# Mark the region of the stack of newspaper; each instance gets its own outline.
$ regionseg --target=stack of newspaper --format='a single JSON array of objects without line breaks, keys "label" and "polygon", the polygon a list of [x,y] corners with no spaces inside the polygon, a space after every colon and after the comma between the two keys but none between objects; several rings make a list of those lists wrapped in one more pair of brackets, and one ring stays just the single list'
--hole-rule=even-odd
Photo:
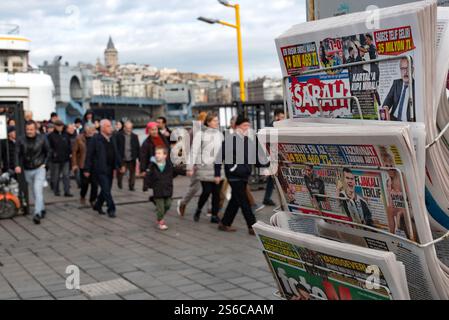
[{"label": "stack of newspaper", "polygon": [[[335,281],[334,264],[316,265],[301,256],[301,247],[314,252],[313,256],[333,256],[336,260],[358,262],[373,269],[377,265],[383,276],[382,288],[393,299],[449,299],[449,269],[445,264],[449,259],[449,241],[434,240],[434,236],[447,232],[444,218],[449,220],[449,212],[440,209],[439,215],[429,215],[426,205],[449,208],[449,149],[442,141],[436,114],[442,114],[449,120],[448,97],[443,96],[449,63],[449,57],[443,58],[443,47],[449,50],[448,11],[437,9],[435,0],[378,10],[378,25],[369,25],[370,13],[359,13],[312,22],[294,26],[276,40],[285,82],[286,103],[289,119],[259,133],[259,138],[267,147],[282,200],[282,209],[271,218],[272,227],[260,224],[255,227],[282,296],[288,299],[298,298],[298,292],[285,285],[305,278],[300,273],[307,273],[309,278],[321,274],[323,279]],[[370,274],[354,274],[350,269],[338,268],[341,284],[351,277],[353,285],[368,291],[372,288],[370,281],[363,283]],[[299,253],[294,257],[266,247],[266,237],[290,246]],[[296,264],[297,270],[282,271],[284,278],[278,274],[279,265]],[[320,299],[330,296],[309,292],[309,297]],[[353,294],[352,298],[374,298],[374,296]],[[334,260],[319,258],[320,263]]]}]

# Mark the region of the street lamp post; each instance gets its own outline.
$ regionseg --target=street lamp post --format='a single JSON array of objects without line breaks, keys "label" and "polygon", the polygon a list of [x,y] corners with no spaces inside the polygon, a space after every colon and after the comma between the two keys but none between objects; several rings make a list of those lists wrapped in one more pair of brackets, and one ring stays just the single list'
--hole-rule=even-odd
[{"label": "street lamp post", "polygon": [[239,71],[240,93],[240,97],[242,102],[246,101],[245,87],[244,76],[243,55],[242,50],[241,27],[240,12],[240,8],[239,4],[231,4],[226,0],[218,0],[218,2],[227,7],[233,8],[235,9],[236,23],[232,24],[227,22],[216,19],[212,19],[203,17],[199,17],[198,20],[211,24],[215,24],[217,23],[229,27],[236,29],[237,35],[237,43],[238,55]]}]

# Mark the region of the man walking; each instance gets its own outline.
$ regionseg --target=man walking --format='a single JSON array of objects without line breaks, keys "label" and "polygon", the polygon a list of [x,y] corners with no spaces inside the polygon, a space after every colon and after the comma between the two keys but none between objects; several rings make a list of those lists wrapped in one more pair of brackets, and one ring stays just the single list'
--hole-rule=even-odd
[{"label": "man walking", "polygon": [[[117,141],[117,145],[120,156],[122,160],[122,167],[129,171],[129,179],[128,183],[130,191],[135,191],[136,169],[136,161],[139,156],[140,152],[140,145],[138,137],[133,131],[133,126],[132,122],[128,121],[124,125],[122,131],[118,133],[116,137]],[[123,178],[125,173],[118,173],[117,177],[119,190],[123,188]]]},{"label": "man walking", "polygon": [[[90,178],[93,172],[96,175],[91,178],[97,180],[101,190],[93,209],[103,216],[105,213],[102,208],[104,203],[106,202],[108,215],[111,219],[116,217],[116,207],[111,192],[112,187],[114,170],[118,170],[120,168],[121,160],[115,139],[113,137],[113,128],[111,122],[105,119],[100,122],[100,133],[94,136],[88,147],[87,157],[85,164],[85,177]],[[125,169],[123,166],[120,170],[123,175]]]},{"label": "man walking", "polygon": [[59,120],[55,120],[54,124],[55,126],[55,131],[48,136],[48,139],[51,150],[51,177],[53,189],[55,196],[60,196],[60,192],[59,187],[62,174],[62,178],[64,189],[64,197],[74,197],[70,192],[70,167],[71,145],[71,140],[65,131],[64,133],[64,123]]},{"label": "man walking", "polygon": [[43,190],[46,179],[46,168],[50,154],[50,148],[46,139],[44,136],[37,133],[37,124],[33,121],[26,122],[26,134],[24,137],[20,137],[17,142],[15,155],[16,155],[15,163],[18,164],[14,171],[19,175],[24,173],[28,186],[31,186],[35,202],[34,215],[33,220],[35,224],[40,224],[41,218],[44,218],[46,213],[44,201]]},{"label": "man walking", "polygon": [[233,134],[227,133],[223,144],[222,149],[219,153],[217,161],[215,165],[215,182],[220,184],[222,162],[225,161],[224,165],[226,177],[231,187],[231,197],[222,220],[218,227],[220,231],[234,232],[237,230],[231,227],[234,220],[239,209],[241,209],[247,224],[250,235],[256,235],[252,227],[257,222],[247,194],[248,181],[252,171],[251,165],[255,164],[258,166],[262,166],[259,161],[259,155],[257,143],[254,137],[249,138],[250,124],[249,119],[241,115],[237,117],[235,124],[237,128]]},{"label": "man walking", "polygon": [[91,142],[92,138],[96,132],[95,126],[91,123],[87,123],[84,128],[83,132],[79,134],[75,142],[74,147],[72,153],[72,170],[80,176],[81,182],[80,201],[82,205],[86,205],[86,197],[89,186],[89,184],[91,188],[89,202],[92,208],[94,207],[97,198],[98,192],[98,185],[97,180],[92,178],[92,176],[87,177],[83,174],[86,172],[85,165],[88,147]]}]

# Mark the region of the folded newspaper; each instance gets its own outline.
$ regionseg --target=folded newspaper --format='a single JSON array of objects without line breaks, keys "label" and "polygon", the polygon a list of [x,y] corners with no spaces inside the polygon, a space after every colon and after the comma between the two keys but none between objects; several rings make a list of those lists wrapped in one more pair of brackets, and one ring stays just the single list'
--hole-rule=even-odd
[{"label": "folded newspaper", "polygon": [[357,246],[343,244],[309,235],[283,231],[259,222],[254,227],[266,258],[276,280],[280,293],[285,299],[293,300],[402,300],[409,299],[408,289],[405,285],[405,278],[404,265],[397,261],[393,253],[361,248]]},{"label": "folded newspaper", "polygon": [[443,132],[449,122],[449,106],[446,87],[449,65],[449,8],[437,7],[436,1],[422,1],[403,5],[380,9],[375,15],[380,19],[374,24],[372,20],[373,12],[362,12],[295,25],[275,40],[285,82],[286,101],[290,118],[295,119],[328,117],[333,118],[399,121],[425,123],[428,146],[426,164],[426,198],[434,227],[440,231],[449,230],[449,132]]}]

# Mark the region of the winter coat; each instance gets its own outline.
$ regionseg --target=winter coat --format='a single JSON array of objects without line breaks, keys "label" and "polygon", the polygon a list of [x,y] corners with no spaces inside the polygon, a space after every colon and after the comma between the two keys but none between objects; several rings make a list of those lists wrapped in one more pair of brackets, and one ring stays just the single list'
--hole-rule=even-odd
[{"label": "winter coat", "polygon": [[70,160],[71,152],[71,141],[69,136],[65,132],[60,133],[54,130],[48,137],[49,144],[51,149],[51,156],[50,160],[54,163],[64,163]]},{"label": "winter coat", "polygon": [[154,159],[152,159],[147,170],[147,174],[145,178],[145,183],[147,187],[153,189],[153,198],[171,198],[173,195],[173,180],[177,175],[177,174],[171,162],[167,159],[165,167],[163,171],[160,170],[157,164]]},{"label": "winter coat", "polygon": [[[145,172],[149,167],[151,159],[155,154],[155,146],[152,141],[152,137],[148,137],[144,142],[141,147],[140,150],[139,160],[140,164],[140,170],[141,172]],[[168,151],[169,149],[169,143],[167,139],[164,136],[160,135],[164,143]],[[167,154],[170,154],[170,150],[169,153]]]},{"label": "winter coat", "polygon": [[15,161],[16,165],[21,167],[26,170],[32,170],[37,169],[43,165],[47,166],[49,161],[50,153],[50,148],[47,139],[44,135],[39,134],[34,138],[29,138],[25,136],[20,137],[17,141],[15,152],[16,159]]},{"label": "winter coat", "polygon": [[[193,162],[195,165],[195,174],[199,181],[208,182],[214,182],[215,174],[215,163],[217,155],[220,150],[223,140],[223,136],[219,130],[206,127],[203,127],[201,131],[194,136],[192,147]],[[222,171],[219,177],[224,177]]]},{"label": "winter coat", "polygon": [[[138,137],[135,133],[131,133],[131,161],[135,161],[139,156],[140,150],[140,145]],[[118,150],[122,159],[123,162],[125,158],[125,133],[121,132],[118,132],[116,136]]]},{"label": "winter coat", "polygon": [[107,152],[104,144],[106,138],[101,134],[97,134],[92,137],[88,145],[86,159],[84,169],[85,170],[90,173],[94,173],[98,175],[107,175],[111,174],[113,170],[120,168],[121,164],[121,160],[114,137],[111,137],[110,141],[111,141],[113,147],[115,158],[114,164],[112,168],[108,166]]}]

